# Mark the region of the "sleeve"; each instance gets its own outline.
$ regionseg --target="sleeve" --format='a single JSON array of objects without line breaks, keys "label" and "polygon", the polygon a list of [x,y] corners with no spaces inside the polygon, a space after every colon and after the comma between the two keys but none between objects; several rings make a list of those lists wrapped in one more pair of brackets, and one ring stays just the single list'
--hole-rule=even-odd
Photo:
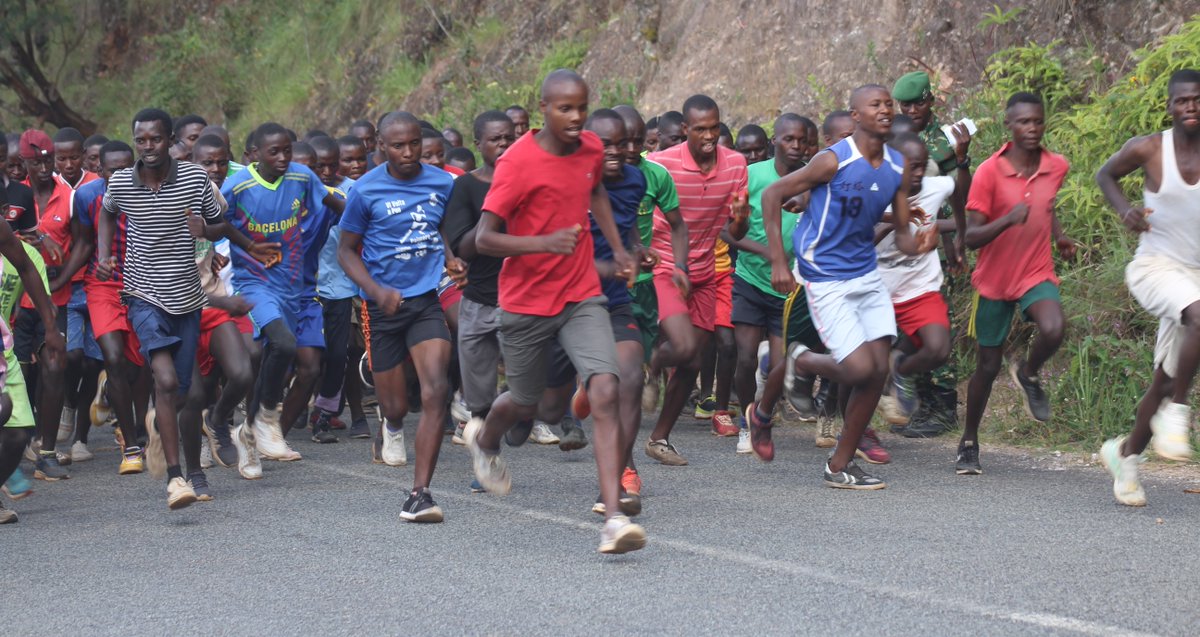
[{"label": "sleeve", "polygon": [[455,181],[448,200],[441,230],[453,250],[457,252],[462,238],[475,225],[472,212],[471,199],[467,179],[460,179]]},{"label": "sleeve", "polygon": [[497,164],[493,178],[492,184],[484,201],[483,210],[495,214],[506,221],[509,221],[520,205],[524,197],[522,186],[523,180],[515,161],[505,161],[503,157]]},{"label": "sleeve", "polygon": [[680,205],[676,188],[672,178],[666,169],[652,171],[655,176],[656,184],[653,185],[655,192],[655,203],[660,210],[667,212],[678,209]]},{"label": "sleeve", "polygon": [[369,221],[369,213],[368,204],[363,196],[361,188],[353,188],[350,192],[339,225],[343,231],[352,232],[360,235],[365,234]]},{"label": "sleeve", "polygon": [[79,219],[81,223],[87,226],[91,227],[91,218],[87,211],[87,203],[79,196],[79,191],[77,190],[72,192],[71,203],[71,215],[72,219]]},{"label": "sleeve", "polygon": [[114,215],[119,215],[119,210],[115,198],[112,192],[114,179],[110,179],[107,184],[104,196],[102,202],[102,211]]},{"label": "sleeve", "polygon": [[210,179],[205,174],[204,179],[204,187],[200,197],[200,214],[209,225],[220,223],[223,221],[224,213],[219,204],[215,195],[215,190]]},{"label": "sleeve", "polygon": [[26,231],[36,227],[37,223],[34,200],[32,190],[28,188],[20,188],[13,192],[13,188],[9,190],[9,198],[10,206],[14,204],[23,210],[15,221],[14,228],[18,231]]},{"label": "sleeve", "polygon": [[995,212],[993,208],[994,182],[995,177],[994,162],[990,159],[980,165],[973,177],[966,205],[967,210],[981,213],[989,222],[995,218]]},{"label": "sleeve", "polygon": [[220,189],[221,198],[225,203],[225,209],[223,215],[226,221],[231,223],[235,222],[234,213],[237,207],[237,196],[234,191],[235,180],[231,178],[227,178]]}]

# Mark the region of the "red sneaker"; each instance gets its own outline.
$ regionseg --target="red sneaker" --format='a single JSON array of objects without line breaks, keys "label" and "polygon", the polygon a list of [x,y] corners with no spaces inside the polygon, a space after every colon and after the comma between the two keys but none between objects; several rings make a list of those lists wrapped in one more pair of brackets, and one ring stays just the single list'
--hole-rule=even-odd
[{"label": "red sneaker", "polygon": [[751,448],[756,457],[765,462],[770,462],[774,459],[775,451],[772,435],[772,424],[769,419],[764,422],[758,418],[756,403],[751,403],[746,410],[746,420],[750,434]]},{"label": "red sneaker", "polygon": [[882,445],[876,432],[871,428],[867,428],[860,439],[857,447],[856,456],[872,464],[886,464],[890,462],[891,458],[890,454]]},{"label": "red sneaker", "polygon": [[340,419],[335,416],[330,419],[329,423],[331,430],[345,430],[347,427]]},{"label": "red sneaker", "polygon": [[590,414],[590,405],[585,387],[581,382],[577,385],[577,389],[572,398],[571,407],[573,414],[577,419],[582,420],[586,419]]},{"label": "red sneaker", "polygon": [[621,485],[624,492],[631,494],[640,495],[642,487],[642,481],[637,471],[633,469],[626,467],[623,472],[621,479]]},{"label": "red sneaker", "polygon": [[732,437],[738,435],[739,429],[732,419],[731,413],[726,410],[719,410],[714,412],[712,419],[712,431],[713,435],[721,437]]}]

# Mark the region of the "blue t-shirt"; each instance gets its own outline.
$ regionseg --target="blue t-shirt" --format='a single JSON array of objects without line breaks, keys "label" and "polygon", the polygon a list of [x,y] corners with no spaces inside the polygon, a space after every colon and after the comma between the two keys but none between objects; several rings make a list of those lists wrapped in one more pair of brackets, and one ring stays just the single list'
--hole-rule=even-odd
[{"label": "blue t-shirt", "polygon": [[234,268],[233,283],[236,290],[265,285],[282,298],[296,298],[315,295],[315,259],[313,263],[314,277],[311,284],[306,284],[304,227],[327,227],[325,218],[332,212],[321,203],[327,191],[316,175],[304,165],[292,162],[285,173],[273,183],[265,181],[252,164],[225,181],[221,192],[228,204],[227,221],[255,242],[281,243],[281,261],[269,269],[240,248],[232,246],[231,260]]},{"label": "blue t-shirt", "polygon": [[[613,218],[619,234],[628,248],[636,231],[638,211],[647,189],[647,183],[642,171],[625,163],[622,167],[622,176],[616,181],[604,183],[611,205]],[[608,299],[609,308],[632,302],[625,279],[602,279],[601,283],[603,292]],[[613,257],[613,250],[604,236],[595,220],[588,212],[594,248],[594,259],[598,261],[610,261]]]},{"label": "blue t-shirt", "polygon": [[808,207],[800,218],[793,235],[793,245],[800,273],[806,281],[819,282],[853,279],[876,270],[876,260],[874,242],[874,227],[893,200],[902,180],[904,158],[892,148],[885,146],[883,160],[877,169],[861,155],[852,138],[848,137],[822,152],[833,152],[839,161],[838,171],[832,180],[813,189]]},{"label": "blue t-shirt", "polygon": [[[341,233],[340,228],[336,225],[332,225],[328,232],[327,240],[319,251],[317,288],[318,296],[327,299],[343,299],[352,297],[360,294],[358,288],[343,270],[337,258],[337,248]],[[338,186],[332,188],[326,187],[334,194],[344,200],[348,198],[348,193],[355,183],[354,179],[344,178]]]},{"label": "blue t-shirt", "polygon": [[368,273],[377,283],[396,289],[407,299],[436,290],[445,267],[444,247],[439,229],[453,185],[453,177],[445,171],[429,165],[422,165],[420,173],[412,179],[400,180],[391,176],[386,163],[375,167],[361,177],[350,191],[340,224],[341,230],[362,235],[362,258]]}]

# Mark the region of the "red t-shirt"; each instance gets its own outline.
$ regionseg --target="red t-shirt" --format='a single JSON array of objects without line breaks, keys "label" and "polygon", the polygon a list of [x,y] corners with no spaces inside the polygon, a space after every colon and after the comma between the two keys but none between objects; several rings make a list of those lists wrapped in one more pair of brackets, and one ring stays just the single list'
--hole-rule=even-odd
[{"label": "red t-shirt", "polygon": [[[62,248],[64,258],[60,261],[53,260],[44,252],[42,253],[48,267],[62,266],[69,255],[71,240],[71,230],[70,225],[72,210],[72,201],[74,190],[59,176],[54,177],[55,187],[45,207],[37,209],[39,231],[45,234]],[[71,297],[71,285],[67,284],[55,291],[50,297],[55,306],[65,306]],[[34,306],[26,294],[22,296],[21,307],[31,308]]]},{"label": "red t-shirt", "polygon": [[514,236],[546,235],[579,224],[581,231],[575,252],[569,255],[539,253],[505,258],[499,277],[499,307],[508,312],[541,316],[558,315],[566,304],[582,301],[601,294],[599,279],[595,269],[588,214],[593,189],[602,179],[603,147],[598,137],[590,131],[583,131],[579,148],[569,155],[560,157],[542,150],[532,134],[523,136],[508,149],[497,162],[492,183],[483,203],[483,210],[495,214],[505,221],[507,233]]},{"label": "red t-shirt", "polygon": [[1024,224],[1008,228],[980,250],[972,277],[972,284],[982,297],[993,300],[1009,301],[1018,299],[1035,286],[1046,281],[1058,284],[1051,253],[1051,243],[1054,200],[1069,169],[1069,162],[1062,156],[1043,149],[1038,169],[1032,177],[1026,178],[1018,174],[1003,153],[1011,146],[1011,141],[980,165],[973,177],[966,209],[982,214],[989,223],[1007,214],[1019,203],[1024,202],[1030,210]]}]

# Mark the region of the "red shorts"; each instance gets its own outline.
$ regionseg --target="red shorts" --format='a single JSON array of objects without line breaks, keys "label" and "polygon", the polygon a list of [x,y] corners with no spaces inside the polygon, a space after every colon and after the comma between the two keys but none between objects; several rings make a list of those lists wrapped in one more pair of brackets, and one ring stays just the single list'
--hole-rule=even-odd
[{"label": "red shorts", "polygon": [[699,285],[693,284],[689,297],[685,300],[672,280],[670,271],[656,273],[653,279],[658,300],[659,310],[659,323],[673,315],[688,314],[693,325],[698,328],[710,332],[714,331],[717,303],[717,280],[710,280]]},{"label": "red shorts", "polygon": [[215,308],[207,307],[202,310],[200,321],[200,334],[197,352],[197,358],[201,375],[206,376],[210,375],[215,365],[215,360],[211,354],[210,349],[211,340],[214,330],[219,326],[226,323],[237,323],[237,319],[231,316],[227,311]]},{"label": "red shorts", "polygon": [[714,324],[716,327],[733,328],[732,317],[733,308],[732,303],[733,279],[734,270],[730,269],[723,272],[717,272],[714,282],[716,295]]},{"label": "red shorts", "polygon": [[448,312],[451,307],[460,302],[463,297],[462,289],[454,285],[451,286],[439,294],[439,302],[443,312]]},{"label": "red shorts", "polygon": [[904,302],[894,305],[897,328],[905,334],[918,350],[922,347],[922,342],[917,332],[922,328],[931,325],[940,325],[949,330],[948,308],[942,296],[938,291],[926,293]]},{"label": "red shorts", "polygon": [[125,332],[125,354],[127,359],[137,366],[144,366],[144,359],[140,352],[140,343],[128,319],[127,306],[123,303],[120,292],[123,286],[119,283],[94,281],[94,279],[86,279],[85,286],[89,318],[94,336],[98,340],[104,335],[118,331]]}]

